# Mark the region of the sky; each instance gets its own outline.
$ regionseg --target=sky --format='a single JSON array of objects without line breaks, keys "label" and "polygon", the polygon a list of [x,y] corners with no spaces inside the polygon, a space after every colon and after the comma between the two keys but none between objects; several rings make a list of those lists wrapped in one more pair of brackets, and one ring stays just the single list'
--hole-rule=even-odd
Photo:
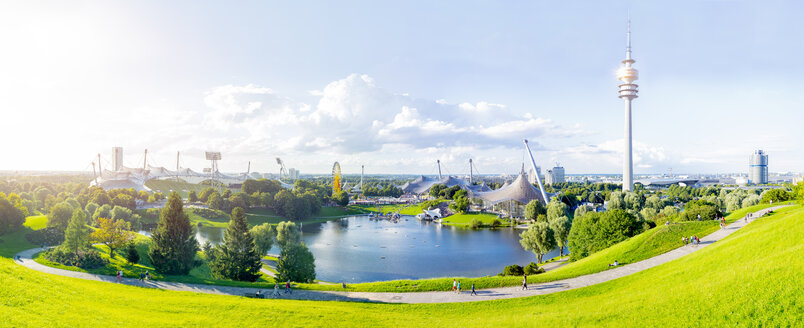
[{"label": "sky", "polygon": [[801,111],[804,104],[804,31],[804,4],[794,1],[717,1],[236,1],[0,1],[0,129],[2,133],[0,170],[89,170],[100,152],[104,168],[110,166],[112,146],[124,147],[126,166],[143,166],[143,149],[148,149],[148,165],[176,168],[176,151],[181,153],[179,165],[199,171],[210,164],[204,160],[204,150],[222,151],[221,171],[245,172],[250,161],[252,172],[279,172],[275,157],[304,173],[327,173],[337,160],[345,173],[386,173],[435,174],[439,158],[446,174],[467,174],[471,157],[479,174],[517,173],[527,158],[521,139],[528,139],[538,166],[562,165],[568,174],[622,172],[624,102],[618,98],[615,72],[624,56],[626,25],[630,10],[634,67],[640,71],[639,96],[633,104],[634,173],[747,173],[749,155],[756,149],[767,150],[771,172],[804,171],[804,136]]}]

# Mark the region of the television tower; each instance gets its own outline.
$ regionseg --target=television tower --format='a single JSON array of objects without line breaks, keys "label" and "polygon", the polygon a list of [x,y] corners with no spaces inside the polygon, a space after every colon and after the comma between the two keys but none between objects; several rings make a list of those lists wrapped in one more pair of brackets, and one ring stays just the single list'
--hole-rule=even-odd
[{"label": "television tower", "polygon": [[636,62],[631,57],[631,45],[630,16],[628,20],[626,57],[622,62],[623,64],[617,72],[617,79],[622,82],[619,86],[619,98],[624,99],[625,105],[625,129],[624,144],[623,177],[622,191],[631,191],[633,187],[633,166],[632,155],[631,104],[632,100],[638,97],[638,85],[633,83],[638,79],[638,71],[631,65]]}]

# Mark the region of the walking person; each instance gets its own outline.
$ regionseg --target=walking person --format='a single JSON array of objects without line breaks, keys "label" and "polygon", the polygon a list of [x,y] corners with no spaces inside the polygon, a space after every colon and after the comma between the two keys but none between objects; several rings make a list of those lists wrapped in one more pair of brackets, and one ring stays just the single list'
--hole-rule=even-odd
[{"label": "walking person", "polygon": [[142,282],[143,282],[145,275],[143,272],[140,272],[139,277],[139,281]]},{"label": "walking person", "polygon": [[523,275],[522,290],[528,290],[527,283],[527,275]]},{"label": "walking person", "polygon": [[453,281],[452,291],[455,292],[457,291],[457,282],[454,278]]},{"label": "walking person", "polygon": [[459,280],[457,283],[457,293],[459,293],[460,295],[461,291],[461,284]]},{"label": "walking person", "polygon": [[288,280],[285,285],[285,293],[288,294],[292,294],[291,285],[290,286],[290,281]]},{"label": "walking person", "polygon": [[150,280],[150,274],[148,270],[146,270],[145,274],[145,278],[146,280]]},{"label": "walking person", "polygon": [[473,283],[471,287],[471,292],[470,296],[477,295],[475,288],[475,284]]},{"label": "walking person", "polygon": [[278,283],[275,283],[274,290],[273,294],[272,295],[276,297],[279,297],[280,296]]}]

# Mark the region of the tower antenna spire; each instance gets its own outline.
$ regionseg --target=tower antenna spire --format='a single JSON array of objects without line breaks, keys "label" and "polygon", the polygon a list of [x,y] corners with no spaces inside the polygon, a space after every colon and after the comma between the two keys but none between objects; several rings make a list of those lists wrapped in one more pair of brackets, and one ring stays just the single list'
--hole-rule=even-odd
[{"label": "tower antenna spire", "polygon": [[631,23],[630,16],[630,9],[628,13],[627,30],[627,40],[626,55],[626,59],[631,59],[631,31],[630,27]]}]

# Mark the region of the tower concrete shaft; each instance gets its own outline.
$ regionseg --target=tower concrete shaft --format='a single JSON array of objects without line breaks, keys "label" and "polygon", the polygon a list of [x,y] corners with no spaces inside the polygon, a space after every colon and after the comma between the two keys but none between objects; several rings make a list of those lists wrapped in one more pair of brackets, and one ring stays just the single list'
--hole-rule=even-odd
[{"label": "tower concrete shaft", "polygon": [[623,161],[623,180],[622,191],[630,191],[633,189],[633,171],[632,148],[632,107],[631,109],[632,100],[638,97],[638,85],[634,83],[638,78],[638,71],[631,66],[636,62],[631,57],[631,46],[630,17],[628,21],[627,37],[626,58],[622,61],[622,65],[617,73],[617,78],[622,82],[619,86],[619,97],[623,99],[625,103],[624,154]]}]

